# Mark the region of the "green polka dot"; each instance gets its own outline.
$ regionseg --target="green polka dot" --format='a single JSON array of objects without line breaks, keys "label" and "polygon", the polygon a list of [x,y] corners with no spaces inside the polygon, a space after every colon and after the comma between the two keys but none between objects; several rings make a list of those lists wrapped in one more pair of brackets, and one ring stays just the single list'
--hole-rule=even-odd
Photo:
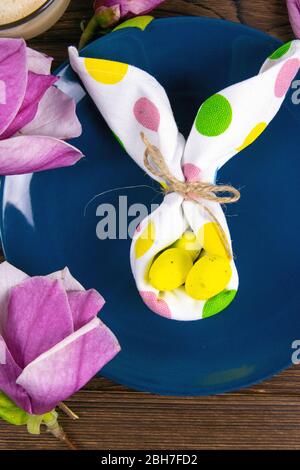
[{"label": "green polka dot", "polygon": [[235,296],[237,291],[235,290],[225,290],[208,300],[204,305],[202,318],[207,318],[216,314],[220,312],[226,308],[233,300]]},{"label": "green polka dot", "polygon": [[119,137],[112,131],[112,133],[114,137],[123,149],[125,150],[125,147],[123,143]]},{"label": "green polka dot", "polygon": [[291,46],[292,42],[293,41],[289,41],[281,46],[272,53],[269,57],[269,59],[274,60],[278,59],[287,53]]},{"label": "green polka dot", "polygon": [[230,104],[228,100],[223,96],[219,94],[215,94],[207,99],[200,108],[196,117],[195,125],[198,132],[203,135],[211,137],[212,136],[217,136],[225,132],[229,126],[232,120],[232,109]]},{"label": "green polka dot", "polygon": [[141,16],[130,19],[122,23],[112,30],[115,31],[130,27],[135,27],[144,30],[148,25],[154,18],[155,17],[145,15],[147,16]]}]

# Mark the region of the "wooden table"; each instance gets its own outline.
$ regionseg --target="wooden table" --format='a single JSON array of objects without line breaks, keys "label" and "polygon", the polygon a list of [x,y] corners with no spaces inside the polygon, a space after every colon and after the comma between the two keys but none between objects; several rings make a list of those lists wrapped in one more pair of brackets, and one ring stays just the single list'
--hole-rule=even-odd
[{"label": "wooden table", "polygon": [[[80,416],[80,422],[74,422],[62,416],[62,422],[65,429],[81,449],[214,449],[300,449],[300,368],[294,367],[269,381],[245,390],[220,396],[193,398],[163,397],[132,391],[104,379],[93,379],[85,388],[70,399],[68,403]],[[284,0],[168,0],[155,12],[155,16],[192,15],[207,16],[241,22],[276,36],[283,40],[287,40],[293,37],[289,24]],[[31,46],[55,56],[55,66],[67,57],[66,46],[78,41],[80,20],[84,17],[88,17],[91,10],[88,6],[93,0],[73,0],[69,9],[57,25],[44,35],[30,42]],[[33,437],[28,435],[24,428],[11,427],[0,421],[0,449],[62,449],[65,448],[49,436]]]}]

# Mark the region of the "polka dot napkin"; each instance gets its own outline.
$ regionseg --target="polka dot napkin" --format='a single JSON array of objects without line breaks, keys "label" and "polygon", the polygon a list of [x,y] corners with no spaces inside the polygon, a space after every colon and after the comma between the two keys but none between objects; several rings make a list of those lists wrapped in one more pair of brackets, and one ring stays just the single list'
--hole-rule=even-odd
[{"label": "polka dot napkin", "polygon": [[[149,174],[143,163],[145,146],[139,134],[143,131],[151,143],[159,148],[171,172],[181,181],[195,181],[214,182],[216,172],[226,161],[252,143],[265,129],[279,109],[300,65],[300,41],[295,40],[281,46],[265,62],[256,76],[228,87],[210,97],[200,106],[187,142],[178,130],[166,92],[151,75],[131,65],[112,61],[79,57],[76,48],[70,47],[69,52],[71,65],[80,77],[88,92],[115,135],[131,157]],[[194,320],[208,317],[222,311],[233,299],[238,287],[238,276],[234,260],[228,256],[217,225],[199,203],[185,199],[177,193],[168,193],[158,208],[142,221],[133,238],[130,257],[132,269],[138,290],[143,300],[152,311],[164,317],[179,320]],[[192,231],[200,242],[204,252],[214,260],[222,258],[228,262],[226,285],[212,296],[200,299],[189,296],[184,285],[171,290],[162,291],[154,287],[149,280],[149,270],[159,254],[179,240],[187,230]],[[219,203],[204,201],[205,205],[213,214],[223,229],[231,249],[231,241],[226,219]],[[220,285],[221,274],[216,271],[207,271],[208,280],[199,278],[199,285],[208,282]],[[160,179],[150,173],[151,177],[163,183]]]}]

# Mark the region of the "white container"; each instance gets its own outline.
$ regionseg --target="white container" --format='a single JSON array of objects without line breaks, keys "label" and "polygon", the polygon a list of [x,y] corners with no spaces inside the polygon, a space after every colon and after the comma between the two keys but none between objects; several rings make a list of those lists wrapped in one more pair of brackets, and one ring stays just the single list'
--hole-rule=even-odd
[{"label": "white container", "polygon": [[[66,10],[71,0],[24,0],[24,8],[22,9],[22,0],[0,0],[0,28],[0,37],[22,37],[25,39],[29,39],[35,37],[49,29],[56,23]],[[14,11],[14,4],[17,5]]]}]

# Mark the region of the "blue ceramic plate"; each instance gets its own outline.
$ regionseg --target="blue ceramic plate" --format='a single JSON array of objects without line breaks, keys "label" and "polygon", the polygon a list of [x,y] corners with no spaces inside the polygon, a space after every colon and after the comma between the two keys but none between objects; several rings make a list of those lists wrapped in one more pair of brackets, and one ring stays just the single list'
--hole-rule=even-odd
[{"label": "blue ceramic plate", "polygon": [[[143,303],[136,290],[129,263],[130,239],[98,240],[95,229],[101,218],[96,210],[102,203],[115,205],[117,229],[123,229],[118,220],[119,205],[127,201],[128,207],[137,202],[149,205],[160,202],[156,185],[122,150],[68,66],[62,70],[63,88],[78,100],[78,113],[83,125],[83,135],[74,141],[87,157],[74,167],[30,175],[4,178],[2,182],[1,197],[1,221],[2,241],[7,260],[32,275],[48,273],[68,265],[75,276],[88,288],[97,288],[108,301],[100,316],[118,336],[123,351],[100,372],[115,381],[140,390],[173,395],[199,395],[214,394],[246,386],[263,379],[290,365],[292,353],[291,343],[300,337],[300,254],[299,243],[300,223],[298,199],[300,166],[299,149],[300,108],[291,102],[291,92],[282,109],[263,135],[250,147],[231,160],[219,174],[219,181],[241,188],[241,201],[226,209],[240,278],[240,287],[236,299],[223,313],[202,321],[186,322],[170,321],[152,313]],[[144,31],[131,27],[114,32],[88,46],[83,55],[123,61],[141,67],[155,76],[167,90],[180,129],[187,137],[197,109],[203,100],[220,89],[257,73],[263,60],[280,45],[279,41],[258,31],[224,21],[199,18],[182,17],[152,21]],[[144,185],[134,189],[119,189],[94,198],[98,194],[118,187]]]}]

